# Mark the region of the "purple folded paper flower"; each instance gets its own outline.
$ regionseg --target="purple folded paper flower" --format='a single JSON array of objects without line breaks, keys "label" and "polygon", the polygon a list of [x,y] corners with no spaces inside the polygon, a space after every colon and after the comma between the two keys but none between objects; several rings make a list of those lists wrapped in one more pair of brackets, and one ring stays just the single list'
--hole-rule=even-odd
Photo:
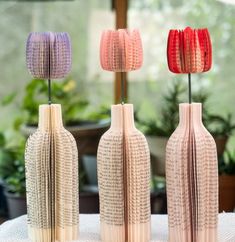
[{"label": "purple folded paper flower", "polygon": [[70,38],[68,34],[63,32],[59,33],[45,32],[33,32],[35,33],[30,33],[27,41],[26,50],[26,61],[28,69],[34,78],[47,79],[56,79],[65,77],[69,72],[71,68],[71,49]]}]

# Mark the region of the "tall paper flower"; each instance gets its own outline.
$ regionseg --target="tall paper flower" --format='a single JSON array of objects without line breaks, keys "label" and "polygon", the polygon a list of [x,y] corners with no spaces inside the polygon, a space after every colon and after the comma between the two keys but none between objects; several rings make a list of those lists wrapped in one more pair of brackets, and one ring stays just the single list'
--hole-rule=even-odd
[{"label": "tall paper flower", "polygon": [[70,38],[68,34],[63,32],[59,33],[45,32],[33,32],[35,33],[30,33],[27,41],[26,50],[26,61],[28,69],[34,78],[51,79],[63,78],[67,75],[71,68],[71,49]]},{"label": "tall paper flower", "polygon": [[212,61],[212,49],[209,31],[207,28],[201,29],[193,29],[188,27],[183,30],[170,30],[168,37],[167,55],[168,61],[168,66],[171,71],[175,73],[194,73],[205,72],[211,69]]},{"label": "tall paper flower", "polygon": [[58,241],[63,242],[78,240],[79,211],[78,170],[78,155],[76,143],[73,137],[63,126],[61,105],[51,103],[51,79],[62,78],[66,76],[71,68],[71,50],[70,39],[67,33],[56,33],[46,32],[44,33],[31,33],[28,38],[26,48],[26,61],[29,71],[34,78],[48,79],[48,105],[40,105],[39,110],[39,119],[37,131],[28,138],[25,153],[27,202],[28,224],[28,231],[31,241],[36,242],[54,242]]},{"label": "tall paper flower", "polygon": [[143,59],[143,54],[141,38],[138,30],[129,31],[125,29],[121,29],[117,30],[108,30],[104,31],[101,38],[100,47],[100,60],[102,68],[105,70],[117,72],[125,72],[139,69],[142,65]]},{"label": "tall paper flower", "polygon": [[102,137],[100,141],[97,153],[98,178],[100,205],[100,218],[101,238],[102,242],[150,242],[150,237],[151,225],[150,220],[151,216],[150,205],[150,189],[149,185],[150,175],[150,155],[148,145],[145,136],[137,130],[134,124],[133,104],[124,104],[124,91],[125,87],[124,82],[123,73],[141,68],[143,60],[143,55],[141,39],[138,30],[129,31],[124,29],[120,29],[116,31],[108,30],[103,32],[100,45],[100,60],[102,69],[115,72],[121,72],[120,78],[121,84],[121,104],[113,105],[111,111],[111,127]]},{"label": "tall paper flower", "polygon": [[202,103],[192,103],[191,84],[191,73],[207,72],[211,67],[212,61],[212,50],[209,32],[207,29],[192,29],[188,26],[184,31],[170,30],[168,38],[167,56],[169,69],[175,73],[188,73],[189,103],[180,104],[180,121],[178,126],[169,139],[166,148],[166,167],[167,201],[169,221],[169,233],[168,242],[197,242],[218,241],[217,236],[218,191],[218,165],[216,147],[215,142],[212,137],[202,124]]}]

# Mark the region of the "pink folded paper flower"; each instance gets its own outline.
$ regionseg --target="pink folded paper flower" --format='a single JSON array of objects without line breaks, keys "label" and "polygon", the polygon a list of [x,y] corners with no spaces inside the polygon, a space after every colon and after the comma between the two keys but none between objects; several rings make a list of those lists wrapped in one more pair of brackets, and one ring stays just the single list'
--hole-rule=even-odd
[{"label": "pink folded paper flower", "polygon": [[70,38],[68,34],[63,32],[59,33],[45,32],[33,32],[35,33],[30,33],[27,41],[26,50],[26,61],[28,69],[34,78],[51,79],[63,78],[67,75],[71,68],[71,49]]},{"label": "pink folded paper flower", "polygon": [[188,27],[183,30],[176,30],[174,29],[170,30],[168,37],[167,55],[168,61],[168,66],[170,70],[175,73],[196,73],[205,72],[211,69],[212,62],[212,47],[209,32],[207,28],[201,29],[193,29]]},{"label": "pink folded paper flower", "polygon": [[134,29],[133,31],[129,31],[125,29],[120,29],[118,30],[105,30],[102,34],[100,45],[100,62],[103,69],[105,70],[117,72],[125,72],[139,69],[142,65],[143,59],[143,54],[141,38],[138,30]]}]

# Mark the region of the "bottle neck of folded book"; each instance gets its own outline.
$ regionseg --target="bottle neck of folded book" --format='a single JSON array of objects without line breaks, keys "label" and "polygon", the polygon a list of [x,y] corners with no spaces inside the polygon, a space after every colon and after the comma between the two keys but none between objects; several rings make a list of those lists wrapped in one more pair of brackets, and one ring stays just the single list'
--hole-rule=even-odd
[{"label": "bottle neck of folded book", "polygon": [[123,114],[122,105],[120,104],[116,104],[118,105],[112,105],[111,108],[111,128],[113,131],[122,132],[123,130]]},{"label": "bottle neck of folded book", "polygon": [[131,104],[118,104],[116,105],[112,105],[111,110],[111,129],[117,131],[126,132],[131,131],[135,129],[134,118],[133,105]]},{"label": "bottle neck of folded book", "polygon": [[190,111],[189,112],[190,108],[190,104],[186,103],[183,103],[179,104],[179,127],[181,127],[181,128],[189,126],[189,122],[190,118],[189,119],[190,115],[189,117]]},{"label": "bottle neck of folded book", "polygon": [[200,103],[192,103],[191,106],[191,112],[190,112],[192,123],[194,127],[199,127],[203,126],[202,119],[202,104]]},{"label": "bottle neck of folded book", "polygon": [[49,104],[39,105],[39,124],[38,126],[39,130],[49,132],[49,131],[59,129],[63,127],[62,117],[61,106],[60,104],[55,104],[47,105]]},{"label": "bottle neck of folded book", "polygon": [[123,107],[124,123],[124,128],[125,132],[132,131],[136,129],[135,127],[134,118],[133,104],[124,104]]},{"label": "bottle neck of folded book", "polygon": [[202,122],[202,107],[201,103],[194,103],[190,104],[186,103],[182,103],[180,104],[179,105],[179,126],[182,127],[190,127],[188,126],[194,127],[198,127],[203,125]]}]

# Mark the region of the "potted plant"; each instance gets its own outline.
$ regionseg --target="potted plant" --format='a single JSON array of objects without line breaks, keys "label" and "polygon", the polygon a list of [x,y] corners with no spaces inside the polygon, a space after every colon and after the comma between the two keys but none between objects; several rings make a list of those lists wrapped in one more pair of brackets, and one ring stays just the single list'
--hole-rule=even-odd
[{"label": "potted plant", "polygon": [[[59,103],[62,105],[63,119],[65,126],[74,136],[77,141],[78,137],[81,143],[81,137],[86,136],[92,136],[93,138],[97,135],[100,136],[107,128],[109,124],[109,114],[106,107],[92,107],[86,99],[78,95],[77,94],[76,82],[70,78],[61,81],[53,82],[52,85],[52,95],[54,103]],[[16,125],[24,124],[20,127],[26,136],[34,132],[37,125],[38,119],[38,109],[39,105],[46,102],[47,98],[47,83],[42,80],[34,79],[25,87],[25,95],[21,104],[20,107],[22,114],[16,121]]]},{"label": "potted plant", "polygon": [[226,212],[233,212],[235,209],[235,152],[227,151],[226,151],[223,156],[219,161],[219,211],[221,212],[225,211]]},{"label": "potted plant", "polygon": [[[99,141],[101,136],[109,128],[110,120],[109,109],[103,105],[99,106],[90,105],[87,99],[77,94],[76,82],[71,77],[64,80],[52,82],[52,100],[54,103],[58,103],[62,104],[63,120],[66,129],[71,132],[77,142],[79,158],[80,174],[79,176],[80,180],[80,207],[88,207],[87,197],[90,197],[94,195],[98,197],[98,192],[95,191],[94,184],[90,187],[92,182],[90,179],[96,172],[97,167],[94,163],[96,160],[96,154]],[[15,127],[20,130],[27,137],[31,134],[36,131],[38,119],[38,109],[39,105],[47,101],[47,93],[48,91],[47,82],[42,80],[34,79],[25,87],[25,94],[19,107],[22,115],[15,120]],[[11,94],[4,98],[4,104],[13,103],[15,95]],[[97,201],[96,204],[91,206],[96,206],[96,212],[98,207]],[[88,155],[84,158],[84,154]],[[90,163],[94,164],[91,167]]]},{"label": "potted plant", "polygon": [[158,114],[158,119],[154,120],[141,120],[138,118],[137,120],[142,130],[145,134],[149,145],[151,156],[151,167],[153,175],[160,175],[165,176],[165,150],[168,139],[175,129],[178,123],[179,116],[178,113],[178,108],[179,110],[178,104],[182,102],[182,97],[181,97],[185,90],[185,86],[182,86],[181,82],[174,82],[167,92],[163,97],[163,103],[162,108],[159,115]]},{"label": "potted plant", "polygon": [[[183,102],[186,86],[182,85],[182,82],[178,81],[174,82],[162,99],[163,105],[157,120],[142,120],[137,117],[137,120],[142,130],[146,135],[147,140],[150,148],[151,156],[151,161],[152,173],[155,175],[165,175],[165,150],[168,139],[177,127],[179,119],[178,112],[178,107],[179,103]],[[203,122],[206,128],[213,136],[215,140],[217,147],[217,152],[219,157],[223,154],[226,147],[227,142],[229,138],[232,134],[235,128],[235,125],[232,121],[232,116],[229,112],[225,117],[218,114],[214,114],[209,111],[208,98],[209,100],[209,93],[201,90],[193,95],[193,102],[201,102],[203,106]]]},{"label": "potted plant", "polygon": [[[209,131],[210,131],[214,138],[216,143],[218,156],[224,155],[223,154],[226,148],[226,145],[230,136],[231,136],[235,128],[235,126],[233,122],[232,121],[232,114],[230,113],[228,113],[226,117],[223,117],[219,115],[209,115],[208,120],[207,126]],[[213,126],[212,128],[210,127]]]},{"label": "potted plant", "polygon": [[0,178],[2,179],[4,188],[4,193],[6,197],[7,203],[8,208],[9,218],[14,218],[27,213],[26,204],[26,200],[25,179],[25,175],[24,152],[24,142],[20,142],[17,146],[8,146],[4,135],[1,132],[0,137]]},{"label": "potted plant", "polygon": [[203,103],[203,122],[208,131],[211,133],[214,138],[217,148],[217,153],[219,157],[222,156],[226,148],[226,145],[230,136],[232,135],[234,130],[235,130],[235,125],[232,120],[232,115],[233,114],[229,113],[225,116],[220,115],[209,112],[208,101],[210,95],[207,92],[203,91],[205,92],[200,92],[193,96],[194,101]]}]

